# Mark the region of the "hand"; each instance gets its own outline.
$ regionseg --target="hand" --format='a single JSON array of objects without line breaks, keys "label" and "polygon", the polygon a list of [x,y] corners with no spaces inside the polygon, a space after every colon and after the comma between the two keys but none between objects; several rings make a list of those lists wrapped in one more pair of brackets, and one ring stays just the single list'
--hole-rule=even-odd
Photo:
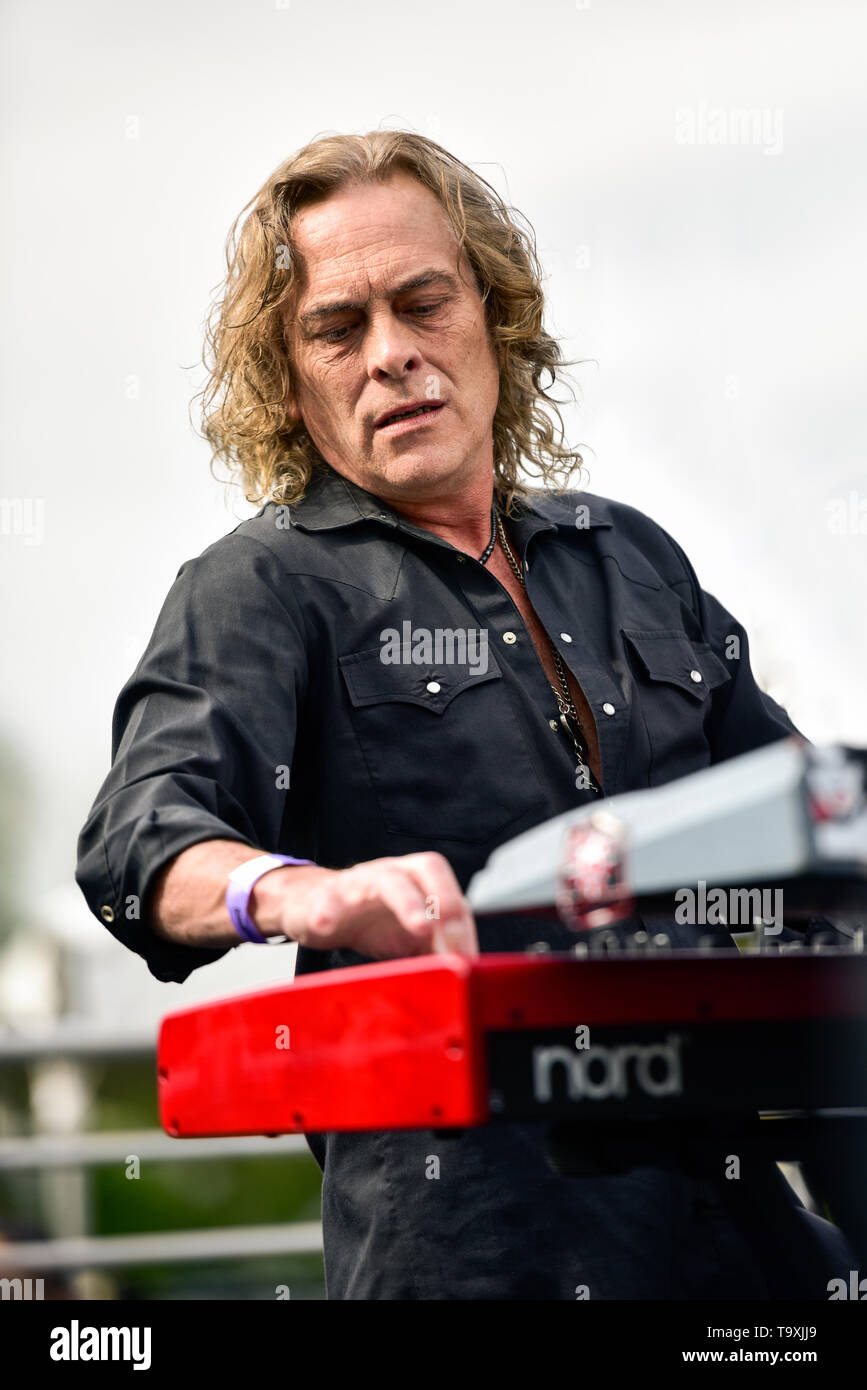
[{"label": "hand", "polygon": [[424,852],[363,862],[341,871],[288,868],[264,875],[254,891],[269,884],[269,895],[279,891],[279,902],[272,902],[270,917],[279,923],[277,929],[310,949],[349,949],[378,960],[440,952],[476,955],[479,950],[475,922],[449,862],[438,852]]}]

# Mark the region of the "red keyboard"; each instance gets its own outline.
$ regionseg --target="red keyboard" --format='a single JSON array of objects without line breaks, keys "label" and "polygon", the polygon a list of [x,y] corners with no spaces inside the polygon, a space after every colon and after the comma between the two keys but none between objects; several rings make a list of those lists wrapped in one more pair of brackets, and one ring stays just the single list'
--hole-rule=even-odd
[{"label": "red keyboard", "polygon": [[302,976],[291,984],[172,1013],[162,1023],[158,1046],[159,1106],[163,1128],[179,1137],[471,1126],[498,1120],[787,1110],[867,1106],[867,954],[831,951],[759,956],[680,952],[667,956],[583,961],[567,955],[487,954],[477,958],[429,955]]}]

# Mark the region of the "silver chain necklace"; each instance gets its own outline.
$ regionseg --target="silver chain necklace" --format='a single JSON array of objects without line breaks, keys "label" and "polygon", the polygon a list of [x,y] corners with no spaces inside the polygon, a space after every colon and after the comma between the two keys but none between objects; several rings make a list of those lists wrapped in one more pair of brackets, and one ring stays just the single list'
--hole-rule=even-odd
[{"label": "silver chain necklace", "polygon": [[[560,724],[572,740],[583,779],[590,790],[598,793],[599,789],[595,784],[587,759],[581,723],[569,687],[562,659],[553,642],[549,639],[551,654],[560,685],[560,692],[552,683],[551,688],[556,699],[560,717]],[[526,584],[520,566],[509,545],[501,517],[497,512],[496,523],[502,549],[515,576],[526,593]]]}]

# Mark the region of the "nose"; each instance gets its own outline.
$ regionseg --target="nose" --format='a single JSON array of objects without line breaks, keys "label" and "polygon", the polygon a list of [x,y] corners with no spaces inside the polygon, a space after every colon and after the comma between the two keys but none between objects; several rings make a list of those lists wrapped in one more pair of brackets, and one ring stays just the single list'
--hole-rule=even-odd
[{"label": "nose", "polygon": [[386,313],[371,321],[366,347],[368,375],[373,379],[398,378],[416,369],[421,365],[423,358],[416,341],[413,326],[394,313]]}]

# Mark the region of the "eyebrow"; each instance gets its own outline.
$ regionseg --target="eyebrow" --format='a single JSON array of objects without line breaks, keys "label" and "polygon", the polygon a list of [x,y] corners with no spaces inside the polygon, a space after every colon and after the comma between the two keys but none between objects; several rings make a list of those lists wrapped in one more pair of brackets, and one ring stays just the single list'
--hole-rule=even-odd
[{"label": "eyebrow", "polygon": [[[435,284],[440,284],[453,290],[458,290],[459,283],[456,277],[444,271],[432,268],[424,270],[395,286],[390,292],[390,297]],[[307,326],[333,314],[362,307],[358,302],[350,300],[339,300],[320,305],[299,315],[299,321],[302,325]]]}]

